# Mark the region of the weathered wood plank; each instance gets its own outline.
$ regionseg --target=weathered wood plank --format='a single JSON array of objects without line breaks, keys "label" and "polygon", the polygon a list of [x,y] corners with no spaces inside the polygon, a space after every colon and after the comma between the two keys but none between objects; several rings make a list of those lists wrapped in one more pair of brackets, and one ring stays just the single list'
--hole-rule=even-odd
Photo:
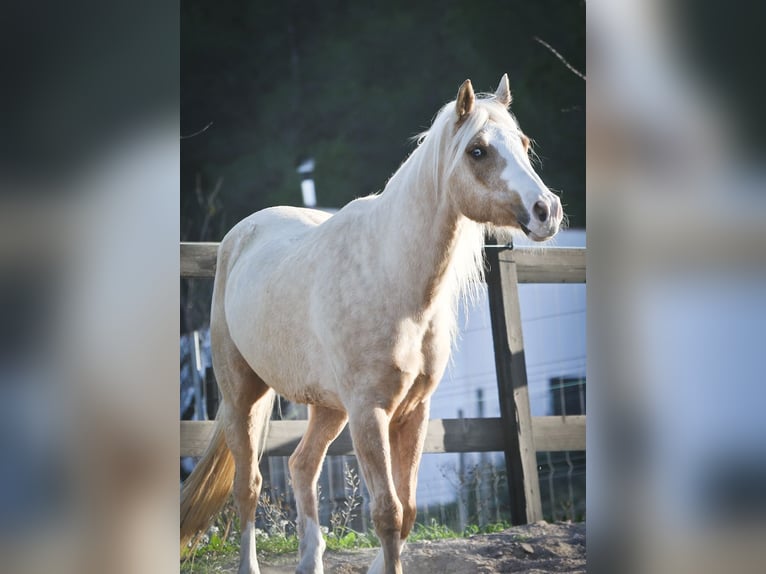
[{"label": "weathered wood plank", "polygon": [[209,242],[181,242],[180,247],[180,273],[181,277],[214,277],[217,259],[217,252],[219,243]]},{"label": "weathered wood plank", "polygon": [[[424,450],[428,453],[461,452],[485,452],[502,451],[504,447],[502,419],[498,418],[479,419],[432,419],[429,424]],[[536,451],[585,450],[585,415],[571,416],[532,417],[532,426]],[[289,456],[307,429],[307,421],[271,421],[266,446],[266,456]],[[181,456],[201,456],[212,435],[214,423],[210,421],[180,421],[180,432]],[[342,433],[330,447],[329,455],[352,455],[353,449],[347,428]]]},{"label": "weathered wood plank", "polygon": [[586,415],[569,415],[567,416],[544,416],[532,417],[532,423],[535,447],[535,451],[549,451],[586,450]]},{"label": "weathered wood plank", "polygon": [[542,510],[532,426],[519,301],[517,267],[511,249],[486,249],[488,296],[493,338],[501,418],[505,421],[503,431],[505,446],[504,450],[511,509],[511,522],[515,525],[532,523],[542,519]]},{"label": "weathered wood plank", "polygon": [[[586,250],[579,248],[548,248],[518,247],[512,251],[517,264],[518,283],[581,283],[586,281]],[[180,267],[181,277],[214,277],[218,243],[193,243],[181,242],[180,247]]]},{"label": "weathered wood plank", "polygon": [[516,263],[518,283],[586,283],[586,249],[582,248],[534,247],[514,247],[513,252],[513,258]]}]

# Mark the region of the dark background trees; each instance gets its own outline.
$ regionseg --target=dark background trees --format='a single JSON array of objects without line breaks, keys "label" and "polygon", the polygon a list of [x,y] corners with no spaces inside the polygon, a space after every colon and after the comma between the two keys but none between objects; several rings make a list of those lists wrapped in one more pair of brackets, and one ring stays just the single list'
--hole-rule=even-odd
[{"label": "dark background trees", "polygon": [[193,134],[213,122],[207,130],[181,141],[181,231],[183,240],[218,240],[237,221],[252,212],[271,205],[301,203],[299,177],[295,170],[300,157],[313,156],[316,160],[315,182],[320,206],[339,207],[356,197],[380,190],[414,145],[409,138],[427,127],[438,108],[454,96],[461,81],[470,77],[476,90],[493,91],[502,73],[508,72],[514,99],[512,108],[526,133],[535,139],[541,160],[538,170],[548,185],[560,192],[572,227],[585,227],[585,82],[565,67],[550,51],[535,40],[535,35],[551,44],[577,69],[585,72],[585,3],[560,0],[508,2],[486,0],[354,2],[345,0],[262,2],[250,0],[187,0],[181,4],[181,134]]}]

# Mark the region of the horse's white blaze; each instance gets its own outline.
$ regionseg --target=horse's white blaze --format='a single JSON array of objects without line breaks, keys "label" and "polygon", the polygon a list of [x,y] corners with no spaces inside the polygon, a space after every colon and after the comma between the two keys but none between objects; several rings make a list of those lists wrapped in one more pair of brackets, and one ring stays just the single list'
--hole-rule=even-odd
[{"label": "horse's white blaze", "polygon": [[312,518],[306,518],[302,541],[301,540],[302,552],[301,561],[299,565],[298,571],[304,573],[319,574],[323,574],[323,567],[322,558],[326,545],[319,526]]},{"label": "horse's white blaze", "polygon": [[260,574],[256,554],[256,548],[255,525],[253,521],[248,521],[242,532],[241,538],[240,557],[240,565],[238,574]]},{"label": "horse's white blaze", "polygon": [[560,223],[561,215],[560,208],[555,209],[555,213],[545,222],[539,221],[534,212],[534,205],[539,201],[545,202],[549,210],[554,211],[553,205],[560,200],[548,189],[532,166],[527,153],[522,143],[520,134],[494,127],[489,130],[492,139],[497,141],[496,147],[506,163],[505,167],[500,176],[510,191],[517,193],[530,217],[529,221],[526,225],[536,237],[549,237],[554,229]]},{"label": "horse's white blaze", "polygon": [[508,188],[517,192],[523,201],[526,208],[530,211],[533,204],[548,190],[532,168],[519,136],[512,133],[495,128],[490,131],[499,142],[498,149],[506,164],[501,176]]}]

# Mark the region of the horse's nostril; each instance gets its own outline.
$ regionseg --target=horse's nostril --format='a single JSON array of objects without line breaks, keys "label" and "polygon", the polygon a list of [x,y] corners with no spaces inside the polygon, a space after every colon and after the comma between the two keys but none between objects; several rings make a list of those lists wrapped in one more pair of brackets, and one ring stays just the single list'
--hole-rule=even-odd
[{"label": "horse's nostril", "polygon": [[537,201],[533,207],[534,212],[537,217],[541,222],[545,222],[549,216],[549,209],[546,203],[542,201]]}]

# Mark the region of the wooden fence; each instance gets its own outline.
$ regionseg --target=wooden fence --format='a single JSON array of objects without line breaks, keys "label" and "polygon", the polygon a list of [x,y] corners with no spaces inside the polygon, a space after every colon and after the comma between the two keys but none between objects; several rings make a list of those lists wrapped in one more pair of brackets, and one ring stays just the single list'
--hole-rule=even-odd
[{"label": "wooden fence", "polygon": [[[424,452],[431,453],[481,452],[504,451],[511,504],[511,521],[516,525],[542,520],[542,512],[537,472],[536,451],[585,450],[585,415],[531,417],[530,410],[518,294],[518,283],[585,283],[585,248],[514,248],[509,245],[497,245],[490,240],[485,250],[488,267],[487,276],[501,417],[478,419],[433,419],[429,423]],[[214,277],[218,243],[180,243],[180,268],[182,277]],[[292,454],[306,428],[307,421],[272,421],[266,444],[266,456],[284,456]],[[214,423],[206,421],[181,421],[181,456],[200,456],[209,441]],[[329,448],[329,455],[353,455],[353,448],[347,427]]]}]

